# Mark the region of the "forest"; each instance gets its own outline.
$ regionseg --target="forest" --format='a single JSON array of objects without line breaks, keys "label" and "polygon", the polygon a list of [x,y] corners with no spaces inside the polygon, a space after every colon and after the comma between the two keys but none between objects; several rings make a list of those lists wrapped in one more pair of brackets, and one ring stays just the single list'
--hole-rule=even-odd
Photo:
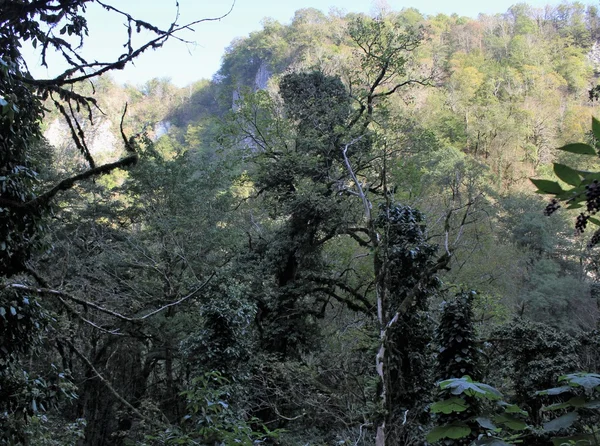
[{"label": "forest", "polygon": [[[147,51],[158,51],[183,30],[202,25],[205,18],[182,18],[164,30],[100,0],[0,0],[0,445],[67,446],[251,445],[314,446],[492,445],[600,446],[600,219],[594,215],[600,210],[600,7],[571,1],[541,8],[518,3],[504,12],[472,18],[443,14],[428,16],[411,7],[396,11],[383,6],[371,15],[301,8],[286,25],[266,18],[260,30],[232,41],[215,76],[181,88],[162,78],[139,85],[119,84],[110,75]],[[127,25],[122,55],[113,61],[86,60],[78,53],[87,36],[86,7],[95,2]],[[22,55],[25,43],[44,55],[55,48],[70,67],[53,79],[34,78]],[[141,44],[131,38],[141,31],[152,37]]]}]

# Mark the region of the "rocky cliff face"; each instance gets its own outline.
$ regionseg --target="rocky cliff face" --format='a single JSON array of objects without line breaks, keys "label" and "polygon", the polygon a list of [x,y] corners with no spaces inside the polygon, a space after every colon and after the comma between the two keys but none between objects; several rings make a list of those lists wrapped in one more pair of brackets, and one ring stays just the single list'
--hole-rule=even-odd
[{"label": "rocky cliff face", "polygon": [[[91,154],[95,158],[102,160],[110,157],[120,149],[117,138],[113,132],[113,123],[108,119],[99,119],[93,127],[89,122],[82,120],[82,125],[86,135],[86,141]],[[70,129],[64,120],[57,118],[48,124],[48,127],[44,133],[44,136],[48,141],[59,153],[63,153],[67,156],[72,153],[77,153],[78,151],[73,142]]]},{"label": "rocky cliff face", "polygon": [[255,91],[258,90],[263,90],[267,88],[268,82],[272,74],[266,62],[263,61],[260,66],[256,74],[254,83],[254,87]]},{"label": "rocky cliff face", "polygon": [[595,73],[600,73],[600,42],[596,41],[593,45],[591,49],[587,54],[587,58],[593,66]]},{"label": "rocky cliff face", "polygon": [[[269,68],[267,63],[264,60],[260,65],[256,73],[252,87],[253,91],[255,91],[267,89],[269,80],[273,74]],[[235,88],[233,92],[232,97],[232,109],[235,110],[238,108],[238,103],[242,98],[239,88]]]}]

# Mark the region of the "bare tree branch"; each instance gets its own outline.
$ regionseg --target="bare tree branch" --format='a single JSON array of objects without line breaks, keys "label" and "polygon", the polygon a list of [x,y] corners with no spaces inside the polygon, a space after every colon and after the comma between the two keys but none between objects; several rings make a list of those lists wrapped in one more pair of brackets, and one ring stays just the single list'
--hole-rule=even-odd
[{"label": "bare tree branch", "polygon": [[90,369],[102,383],[112,394],[118,400],[140,419],[147,422],[150,425],[155,425],[162,426],[162,423],[151,419],[145,416],[122,396],[121,396],[107,379],[103,377],[86,356],[78,350],[72,342],[63,337],[61,341],[68,345],[71,349]]},{"label": "bare tree branch", "polygon": [[167,309],[181,304],[195,295],[205,288],[216,274],[214,271],[203,284],[185,296],[178,300],[165,305],[148,313],[143,316],[137,317],[126,316],[115,311],[99,305],[93,302],[82,299],[62,291],[46,288],[41,288],[33,287],[21,284],[13,283],[5,285],[1,288],[9,288],[41,295],[47,295],[56,297],[60,299],[67,299],[85,307],[91,308],[126,322],[133,323],[138,323],[155,315]]},{"label": "bare tree branch", "polygon": [[15,209],[20,209],[32,211],[44,206],[48,204],[52,198],[62,191],[65,191],[71,188],[78,182],[92,177],[109,173],[118,168],[124,168],[133,165],[137,162],[138,158],[137,154],[134,154],[112,163],[108,163],[88,170],[77,175],[64,179],[51,189],[29,201],[24,203],[17,202],[0,197],[0,206],[3,206]]}]

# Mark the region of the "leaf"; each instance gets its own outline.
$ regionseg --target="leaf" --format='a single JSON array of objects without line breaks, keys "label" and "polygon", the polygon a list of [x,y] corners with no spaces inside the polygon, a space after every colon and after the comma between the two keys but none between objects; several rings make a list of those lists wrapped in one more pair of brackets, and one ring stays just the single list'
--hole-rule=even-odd
[{"label": "leaf", "polygon": [[513,430],[523,430],[527,428],[527,424],[522,420],[518,418],[507,414],[503,414],[495,417],[495,421],[500,424],[503,424]]},{"label": "leaf", "polygon": [[502,440],[497,438],[491,437],[492,438],[488,438],[490,437],[478,440],[475,444],[478,446],[513,446],[513,445]]},{"label": "leaf", "polygon": [[511,404],[504,402],[500,402],[499,404],[504,407],[505,413],[509,413],[514,414],[512,413],[520,414],[526,416],[528,416],[528,412],[522,409],[517,405],[515,404]]},{"label": "leaf", "polygon": [[502,398],[502,394],[495,388],[489,385],[482,383],[476,383],[479,387],[486,391],[487,395],[490,399],[498,399]]},{"label": "leaf", "polygon": [[440,413],[449,414],[453,412],[462,412],[468,409],[469,405],[466,401],[459,397],[454,397],[449,399],[436,402],[431,405],[430,409],[432,413]]},{"label": "leaf", "polygon": [[497,428],[490,419],[482,417],[477,417],[476,420],[480,426],[486,429],[492,430],[496,430]]},{"label": "leaf", "polygon": [[554,163],[554,171],[557,177],[564,182],[570,185],[575,186],[579,186],[581,183],[581,178],[578,172],[568,166],[558,163]]},{"label": "leaf", "polygon": [[600,121],[599,121],[594,117],[592,117],[592,130],[594,137],[597,141],[600,141]]},{"label": "leaf", "polygon": [[587,402],[586,399],[580,396],[577,396],[572,398],[565,402],[556,403],[545,407],[545,410],[556,410],[563,409],[571,407],[584,407],[585,403]]},{"label": "leaf", "polygon": [[563,386],[561,387],[553,388],[541,391],[538,391],[534,393],[537,395],[556,395],[568,392],[570,392],[574,389],[568,386]]},{"label": "leaf", "polygon": [[501,393],[491,386],[481,383],[473,382],[471,378],[467,376],[459,379],[455,378],[443,381],[439,383],[440,389],[450,389],[453,395],[459,395],[464,393],[470,396],[474,396],[478,398],[486,398],[492,400],[494,400],[502,398]]},{"label": "leaf", "polygon": [[[573,436],[563,437],[555,437],[551,440],[554,446],[561,446],[565,444],[593,444],[594,438],[593,434],[578,434]],[[585,441],[587,443],[581,443]]]},{"label": "leaf", "polygon": [[562,381],[566,381],[572,386],[574,385],[583,387],[589,390],[594,388],[600,385],[600,375],[593,373],[575,373],[562,376],[559,378],[559,382]]},{"label": "leaf", "polygon": [[592,217],[588,217],[588,221],[598,226],[600,226],[600,220],[599,220],[596,218]]},{"label": "leaf", "polygon": [[578,202],[574,202],[572,203],[565,208],[568,209],[578,209],[584,207],[584,205],[582,203]]},{"label": "leaf", "polygon": [[455,439],[463,438],[467,436],[471,433],[471,429],[467,425],[461,424],[449,424],[451,425],[438,426],[432,429],[426,437],[427,441],[431,443],[434,443],[444,438],[448,438]]},{"label": "leaf", "polygon": [[563,146],[556,149],[559,150],[565,151],[570,153],[586,155],[596,155],[596,150],[588,144],[580,143],[574,143]]},{"label": "leaf", "polygon": [[558,183],[559,182],[554,181],[538,179],[530,179],[531,182],[537,187],[539,192],[546,194],[560,194],[565,192]]},{"label": "leaf", "polygon": [[568,428],[578,419],[578,414],[575,412],[570,412],[557,418],[551,421],[544,424],[543,427],[544,431],[548,432],[552,432]]}]

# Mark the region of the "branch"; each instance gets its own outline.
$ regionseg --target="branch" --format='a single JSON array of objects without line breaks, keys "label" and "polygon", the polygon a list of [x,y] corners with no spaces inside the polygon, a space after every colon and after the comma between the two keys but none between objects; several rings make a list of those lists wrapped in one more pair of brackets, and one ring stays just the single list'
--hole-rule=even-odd
[{"label": "branch", "polygon": [[150,425],[162,426],[162,424],[145,416],[123,397],[119,394],[107,379],[102,376],[87,357],[76,348],[70,340],[63,338],[62,341],[66,343],[77,356],[93,371],[96,376],[106,387],[113,395],[118,400],[140,419],[147,422]]},{"label": "branch", "polygon": [[[24,83],[39,87],[59,86],[77,83],[92,78],[97,77],[109,71],[123,69],[125,65],[131,62],[143,53],[150,48],[155,49],[159,48],[170,38],[176,38],[180,40],[175,34],[185,29],[192,30],[192,27],[204,22],[218,21],[229,15],[235,6],[235,0],[234,0],[228,12],[218,17],[200,19],[180,26],[173,22],[167,31],[163,31],[143,21],[134,19],[133,17],[111,6],[98,1],[99,4],[107,9],[124,15],[132,22],[155,33],[159,36],[154,38],[135,50],[130,50],[126,53],[121,55],[116,62],[97,62],[86,64],[76,66],[65,71],[56,77],[51,79],[34,79],[15,75],[15,78]],[[75,77],[69,77],[78,71],[81,71],[86,68],[94,70],[92,72]],[[130,43],[131,39],[127,41]]]},{"label": "branch", "polygon": [[138,321],[144,320],[158,313],[163,311],[168,308],[179,305],[189,299],[195,295],[208,285],[208,284],[216,274],[214,271],[205,282],[198,288],[182,298],[174,302],[170,303],[151,312],[139,318],[133,319]]},{"label": "branch", "polygon": [[421,288],[434,274],[443,269],[447,269],[451,259],[451,254],[445,253],[438,260],[435,264],[421,273],[418,281],[402,301],[394,317],[387,325],[386,330],[394,323],[400,315],[405,313],[412,305],[417,292],[419,292]]},{"label": "branch", "polygon": [[118,336],[124,336],[124,334],[119,332],[118,329],[112,330],[108,330],[87,319],[77,311],[70,305],[60,296],[57,297],[61,303],[67,310],[70,313],[85,323],[102,332],[106,334]]},{"label": "branch", "polygon": [[360,183],[357,178],[356,174],[354,172],[347,156],[347,151],[349,147],[359,141],[363,137],[361,136],[352,140],[352,141],[345,145],[342,151],[344,162],[348,171],[354,182],[358,190],[358,193],[363,203],[365,214],[366,220],[369,221],[371,220],[371,204],[366,196]]},{"label": "branch", "polygon": [[72,177],[64,179],[51,189],[31,200],[24,203],[17,202],[0,197],[0,206],[8,207],[13,209],[32,210],[48,204],[52,198],[62,191],[65,191],[71,188],[78,182],[92,177],[109,173],[115,169],[120,168],[124,168],[135,164],[138,159],[138,155],[134,154],[112,163],[105,164],[88,170]]},{"label": "branch", "polygon": [[37,294],[40,295],[48,295],[56,297],[60,300],[67,299],[85,307],[91,308],[126,322],[133,323],[138,323],[155,315],[171,307],[179,305],[192,297],[205,288],[216,274],[214,271],[205,282],[187,295],[176,301],[172,302],[152,311],[141,317],[134,317],[126,316],[115,311],[101,306],[93,302],[85,300],[64,292],[47,288],[38,288],[16,283],[6,285],[2,288],[10,288]]},{"label": "branch", "polygon": [[313,282],[339,288],[354,297],[354,298],[358,303],[342,297],[335,293],[333,289],[324,287],[311,290],[324,292],[339,301],[346,304],[351,309],[355,311],[362,312],[366,314],[370,314],[370,310],[374,305],[362,294],[357,290],[352,288],[344,282],[335,279],[316,276],[307,276],[307,278]]}]

